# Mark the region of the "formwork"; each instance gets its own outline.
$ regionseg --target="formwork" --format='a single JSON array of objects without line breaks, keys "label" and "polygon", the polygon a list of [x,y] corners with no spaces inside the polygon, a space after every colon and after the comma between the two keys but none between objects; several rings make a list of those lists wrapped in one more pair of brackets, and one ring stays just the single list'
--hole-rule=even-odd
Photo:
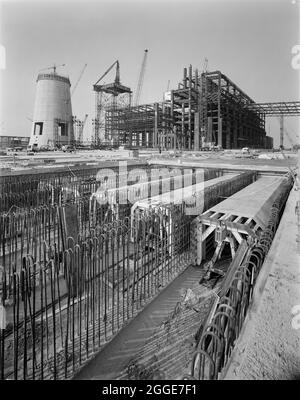
[{"label": "formwork", "polygon": [[[228,240],[235,236],[239,244],[237,249],[233,248],[232,261],[227,264],[222,282],[206,320],[200,324],[196,333],[198,337],[194,352],[190,362],[190,371],[183,379],[211,380],[222,379],[232,356],[233,349],[236,346],[249,310],[253,300],[253,295],[260,271],[264,268],[264,261],[272,244],[287,199],[293,184],[291,174],[283,178],[266,178],[269,182],[260,179],[234,195],[236,205],[233,211],[232,206],[234,200],[228,199],[217,206],[219,212],[207,212],[200,217],[200,221],[209,228],[215,230],[215,237],[217,244],[216,250]],[[218,270],[211,268],[221,255],[220,251],[217,257],[211,258],[210,272],[214,271],[220,274]],[[209,264],[204,264],[204,272]],[[202,240],[200,230],[199,244]],[[253,201],[249,201],[249,194]],[[242,192],[246,196],[241,196]]]}]

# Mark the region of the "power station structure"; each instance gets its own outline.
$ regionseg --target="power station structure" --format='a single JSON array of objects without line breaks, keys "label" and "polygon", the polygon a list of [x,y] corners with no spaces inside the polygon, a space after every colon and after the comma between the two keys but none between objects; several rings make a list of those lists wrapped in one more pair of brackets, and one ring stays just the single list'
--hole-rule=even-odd
[{"label": "power station structure", "polygon": [[177,89],[165,92],[164,101],[158,103],[120,107],[107,107],[105,114],[105,127],[106,137],[112,138],[116,144],[152,148],[190,150],[199,150],[206,147],[218,146],[225,149],[246,147],[265,148],[273,148],[273,139],[267,136],[265,130],[265,114],[260,109],[251,107],[256,104],[252,99],[225,75],[221,71],[205,72],[200,73],[190,65],[189,68],[184,68],[182,81],[178,85]]},{"label": "power station structure", "polygon": [[69,78],[65,76],[56,73],[56,66],[54,66],[52,71],[48,73],[39,73],[37,79],[37,84],[34,111],[31,135],[29,145],[33,148],[40,148],[44,146],[56,146],[69,144],[74,141],[74,136],[72,112],[71,97],[70,90],[71,84]]},{"label": "power station structure", "polygon": [[[95,124],[101,125],[103,135],[99,135],[100,129],[95,129],[94,144],[109,140],[110,144],[149,148],[188,150],[210,149],[216,147],[224,149],[236,149],[245,147],[273,149],[273,138],[267,135],[265,129],[266,117],[272,117],[276,116],[281,118],[280,137],[280,147],[283,148],[283,117],[300,115],[300,102],[257,103],[224,74],[218,70],[210,72],[205,69],[200,73],[191,65],[183,70],[183,78],[176,89],[165,92],[163,101],[149,104],[139,104],[130,100],[122,105],[119,99],[120,92],[112,92],[112,100],[106,106],[103,100],[103,87],[98,91],[96,99],[96,113]],[[146,49],[140,76],[144,72],[146,55]],[[138,96],[142,87],[137,86]],[[107,84],[107,88],[114,84]],[[129,94],[130,89],[126,88]]]},{"label": "power station structure", "polygon": [[[224,74],[219,70],[208,72],[206,66],[201,73],[191,65],[183,70],[183,77],[175,89],[165,92],[163,101],[140,105],[140,98],[145,72],[148,50],[145,50],[134,99],[132,89],[120,83],[120,65],[118,60],[112,64],[93,86],[95,97],[95,116],[93,120],[93,146],[99,149],[102,145],[127,146],[131,148],[151,148],[163,150],[189,150],[193,151],[218,148],[227,149],[237,149],[245,147],[273,149],[273,138],[267,135],[265,129],[266,117],[280,117],[280,147],[283,148],[284,126],[283,117],[300,115],[300,102],[257,103]],[[87,64],[85,64],[70,94],[70,78],[56,73],[56,66],[51,67],[52,71],[48,73],[39,73],[38,77],[32,129],[29,146],[33,148],[50,147],[60,147],[67,144],[78,145],[83,144],[83,130],[86,123],[87,113],[82,121],[72,114],[71,98],[82,76]],[[100,83],[115,66],[115,80],[111,83]]]}]

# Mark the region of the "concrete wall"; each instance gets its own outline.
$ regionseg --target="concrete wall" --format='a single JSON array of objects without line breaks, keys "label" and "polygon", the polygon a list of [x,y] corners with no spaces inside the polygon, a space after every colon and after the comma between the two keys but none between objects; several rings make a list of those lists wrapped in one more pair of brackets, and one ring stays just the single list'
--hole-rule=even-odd
[{"label": "concrete wall", "polygon": [[[70,82],[68,78],[53,73],[49,74],[42,74],[38,75],[32,128],[30,141],[29,144],[33,145],[37,143],[38,147],[43,146],[51,145],[55,146],[57,143],[66,144],[73,140],[73,135],[72,112],[70,92]],[[60,135],[60,130],[59,126],[64,126],[66,130],[66,135]],[[37,123],[43,124],[41,133]]]}]

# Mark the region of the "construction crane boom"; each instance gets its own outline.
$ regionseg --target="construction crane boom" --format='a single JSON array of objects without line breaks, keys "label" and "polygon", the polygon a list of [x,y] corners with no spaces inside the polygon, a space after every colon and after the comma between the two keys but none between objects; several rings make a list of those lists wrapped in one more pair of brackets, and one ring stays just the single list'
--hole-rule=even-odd
[{"label": "construction crane boom", "polygon": [[87,115],[86,113],[85,118],[83,122],[83,124],[84,126],[88,117],[88,113]]},{"label": "construction crane boom", "polygon": [[116,72],[115,83],[119,84],[120,82],[120,71],[119,62],[117,59],[106,71],[98,80],[94,85],[94,86],[98,84],[111,70],[116,64]]},{"label": "construction crane boom", "polygon": [[206,57],[204,60],[203,68],[203,72],[206,73],[208,72],[208,60]]},{"label": "construction crane boom", "polygon": [[72,97],[78,85],[79,81],[80,81],[85,70],[87,66],[87,65],[86,63],[81,71],[79,76],[75,84],[71,93],[71,97]]},{"label": "construction crane boom", "polygon": [[137,85],[137,88],[135,94],[134,104],[135,106],[139,105],[139,101],[142,89],[143,82],[145,73],[146,65],[148,51],[146,48],[144,51],[144,55],[141,68]]}]

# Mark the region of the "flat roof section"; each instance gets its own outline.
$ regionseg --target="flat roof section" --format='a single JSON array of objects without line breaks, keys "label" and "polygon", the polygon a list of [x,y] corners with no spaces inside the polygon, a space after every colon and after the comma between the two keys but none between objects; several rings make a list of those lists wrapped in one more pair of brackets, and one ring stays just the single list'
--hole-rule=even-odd
[{"label": "flat roof section", "polygon": [[215,217],[212,215],[220,213],[225,214],[222,220],[226,221],[226,216],[231,216],[242,217],[253,220],[262,228],[264,228],[268,221],[271,207],[281,190],[281,186],[285,183],[285,178],[267,176],[269,177],[262,177],[250,185],[208,210],[204,214],[206,218]]},{"label": "flat roof section", "polygon": [[239,174],[227,174],[220,177],[212,179],[182,188],[171,191],[143,200],[137,202],[133,207],[136,208],[146,209],[157,206],[162,205],[171,204],[180,204],[182,201],[187,199],[206,188],[225,181],[231,179]]}]

